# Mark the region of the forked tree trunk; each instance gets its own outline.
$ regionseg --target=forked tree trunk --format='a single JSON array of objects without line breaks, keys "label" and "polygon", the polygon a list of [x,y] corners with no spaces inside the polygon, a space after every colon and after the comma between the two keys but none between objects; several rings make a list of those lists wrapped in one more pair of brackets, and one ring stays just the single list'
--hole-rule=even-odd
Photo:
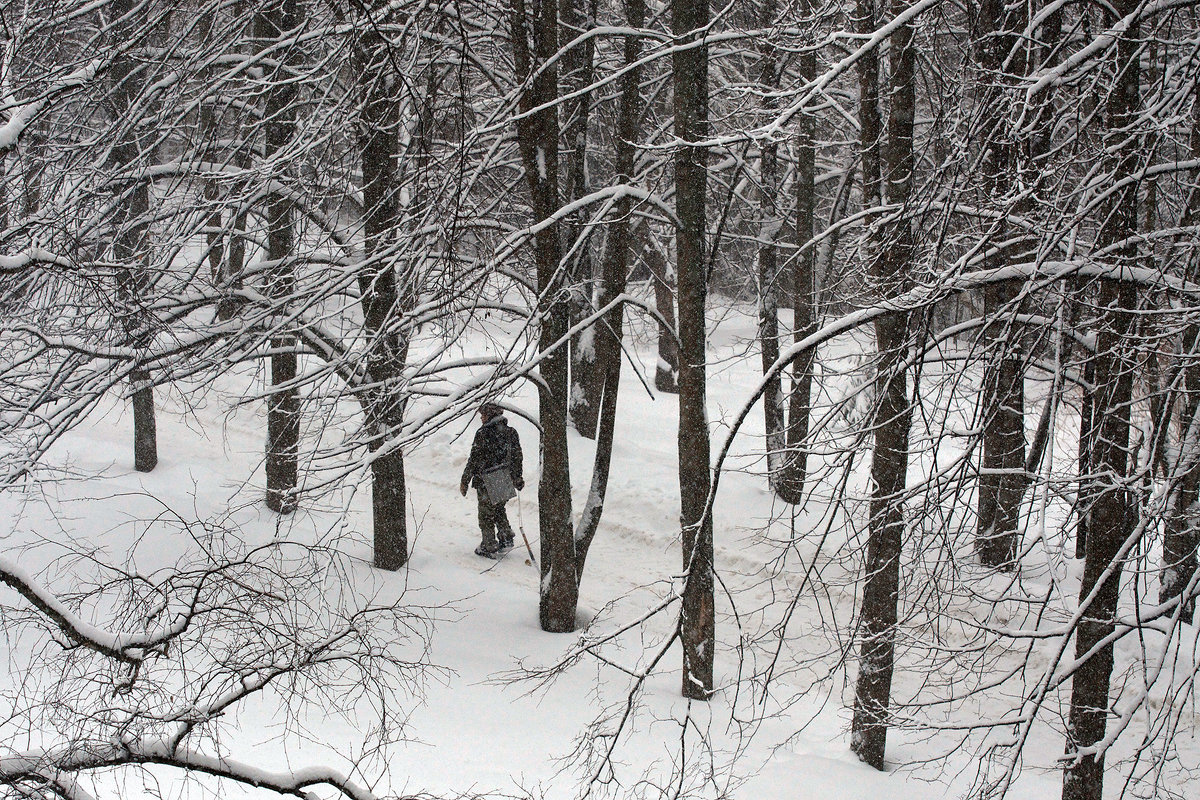
[{"label": "forked tree trunk", "polygon": [[[1123,555],[1138,527],[1136,501],[1126,485],[1129,469],[1130,418],[1134,367],[1129,339],[1133,333],[1137,291],[1132,283],[1103,280],[1098,289],[1100,316],[1094,358],[1095,412],[1089,444],[1091,481],[1085,559],[1080,591],[1080,621],[1076,630],[1076,663],[1072,677],[1062,800],[1102,800],[1105,754],[1088,751],[1104,740],[1109,712],[1109,691],[1114,661],[1112,641],[1105,642],[1115,628]],[[1109,154],[1113,186],[1119,187],[1102,210],[1097,247],[1131,268],[1137,260],[1137,245],[1116,243],[1131,242],[1137,230],[1137,183],[1130,178],[1138,167],[1136,141],[1128,135],[1140,102],[1137,24],[1118,36],[1113,61],[1116,81],[1106,101],[1105,124],[1111,132]],[[1138,0],[1118,0],[1105,22],[1107,28],[1133,13]]]},{"label": "forked tree trunk", "polygon": [[[134,182],[128,181],[128,173],[137,169],[147,156],[142,132],[133,117],[137,101],[138,63],[128,52],[116,57],[109,70],[110,94],[116,124],[123,132],[110,151],[109,164],[120,176],[114,183],[118,197],[115,207],[113,253],[117,268],[117,292],[121,308],[121,323],[126,341],[135,348],[148,347],[153,336],[149,314],[142,305],[145,291],[149,284],[150,255],[147,218],[150,207],[149,186],[144,180]],[[143,472],[153,471],[158,461],[154,395],[149,370],[139,366],[130,371],[134,435],[134,469]],[[122,44],[147,34],[146,9],[138,9],[134,0],[116,0],[111,8],[114,19],[119,21],[112,34],[115,40]]]},{"label": "forked tree trunk", "polygon": [[[860,629],[861,640],[852,725],[852,748],[861,760],[879,770],[884,767],[898,613],[899,571],[904,529],[903,503],[909,454],[910,408],[905,366],[909,336],[907,314],[899,313],[877,319],[875,326],[878,354],[875,413],[872,422],[875,437],[871,466],[872,487]],[[905,208],[912,183],[915,104],[915,54],[911,24],[902,24],[893,31],[890,43],[889,114],[883,162],[886,167],[886,199],[891,208]],[[901,293],[908,284],[913,245],[910,223],[902,221],[885,226],[883,246],[873,252],[872,275],[878,294],[884,298]],[[874,11],[864,2],[859,8],[860,30],[873,30]],[[872,115],[871,93],[879,86],[866,76],[862,103],[866,116]],[[869,162],[870,139],[863,140],[864,168]],[[893,2],[893,15],[902,12],[908,3]],[[873,126],[863,125],[864,138]]]},{"label": "forked tree trunk", "polygon": [[[401,231],[401,187],[396,171],[400,163],[400,76],[396,75],[388,44],[377,27],[386,20],[381,18],[359,25],[360,34],[354,50],[355,70],[359,82],[361,109],[357,133],[363,184],[365,262],[357,273],[370,386],[363,398],[371,460],[374,560],[375,567],[396,571],[407,562],[406,493],[403,451],[388,440],[402,425],[405,403],[399,382],[407,359],[408,341],[399,331],[398,319],[412,308],[414,289],[411,271],[397,277],[396,262]],[[416,146],[419,162],[423,148],[418,134]]]},{"label": "forked tree trunk", "polygon": [[[574,427],[581,436],[591,439],[596,437],[600,411],[603,368],[598,364],[597,326],[590,326],[572,337],[571,348],[569,413]],[[591,92],[586,92],[565,103],[563,130],[565,170],[564,202],[572,203],[590,192],[587,161]],[[581,209],[572,213],[566,222],[567,241],[576,248],[575,256],[570,258],[571,326],[592,313],[595,307],[595,275],[585,211]],[[594,39],[589,39],[563,54],[563,86],[566,95],[581,91],[592,83],[594,76]],[[561,0],[560,9],[564,44],[596,26],[597,0]]]},{"label": "forked tree trunk", "polygon": [[[597,366],[603,378],[597,441],[589,496],[576,531],[576,578],[581,581],[586,557],[600,522],[609,480],[622,361],[623,307],[618,306],[607,313],[596,327]],[[624,65],[628,70],[620,80],[620,102],[615,149],[615,181],[632,183],[641,109],[640,79],[641,69],[635,66],[641,54],[640,37],[629,34],[624,41]],[[626,195],[616,202],[608,229],[599,302],[602,309],[615,301],[626,289],[632,243],[631,226],[632,199]],[[629,28],[641,28],[645,23],[645,0],[624,0]]]},{"label": "forked tree trunk", "polygon": [[[706,409],[706,329],[705,312],[707,285],[706,229],[706,147],[695,144],[708,136],[708,67],[707,44],[702,43],[673,53],[674,108],[675,135],[679,141],[675,154],[676,212],[678,222],[676,245],[678,292],[679,374],[678,452],[684,568],[686,572],[680,620],[680,637],[683,648],[682,693],[690,699],[707,700],[712,695],[715,640],[713,540],[713,520],[706,510],[710,484],[710,447]],[[708,0],[672,4],[672,32],[679,43],[693,42],[704,34],[709,21]]]},{"label": "forked tree trunk", "polygon": [[[539,299],[539,347],[545,354],[540,366],[539,419],[541,426],[541,475],[538,488],[539,523],[541,542],[539,617],[542,629],[549,632],[569,632],[575,630],[578,589],[574,533],[571,523],[570,476],[567,439],[568,355],[565,348],[551,349],[569,330],[569,305],[562,297],[563,280],[558,270],[561,254],[558,224],[546,224],[535,235],[535,258]],[[554,0],[537,0],[527,12],[525,0],[514,0],[510,15],[510,29],[517,80],[526,86],[518,104],[523,116],[517,121],[518,142],[531,200],[534,223],[547,220],[559,209],[558,170],[559,127],[554,99],[557,95],[557,68],[551,60],[557,50],[557,7]]]},{"label": "forked tree trunk", "polygon": [[[987,323],[982,331],[986,354],[980,402],[983,419],[982,456],[979,479],[976,550],[982,565],[1005,570],[1015,569],[1019,548],[1019,511],[1025,488],[1024,377],[1019,339],[1012,324],[1006,324],[1018,311],[1015,304],[1022,286],[1019,280],[991,285],[984,290],[984,317]],[[1010,60],[1017,33],[1025,27],[1015,14],[1007,14],[1003,0],[986,0],[978,5],[976,15],[975,52],[980,84],[981,179],[986,203],[1002,212],[990,231],[991,242],[1003,242],[1008,238],[1004,205],[1011,189],[1016,162],[1008,137],[1003,130],[1002,100],[1007,82],[1004,76],[1018,69]],[[985,258],[984,269],[999,269],[1009,264],[1008,254],[1000,249]]]},{"label": "forked tree trunk", "polygon": [[[297,500],[300,403],[295,381],[297,374],[296,340],[281,321],[271,340],[270,387],[267,399],[266,506],[283,515],[295,510]],[[294,47],[284,47],[278,57],[282,63],[267,78],[272,81],[265,94],[264,113],[264,159],[274,179],[281,180],[287,171],[285,150],[295,135],[297,89],[289,70],[282,68],[291,61]],[[283,320],[295,281],[292,259],[295,235],[291,201],[281,193],[271,193],[266,200],[267,258],[272,264],[267,276],[266,294],[274,304],[277,320]],[[255,37],[263,48],[278,42],[285,33],[296,29],[300,21],[301,8],[299,0],[277,0],[263,7],[255,16]]]}]

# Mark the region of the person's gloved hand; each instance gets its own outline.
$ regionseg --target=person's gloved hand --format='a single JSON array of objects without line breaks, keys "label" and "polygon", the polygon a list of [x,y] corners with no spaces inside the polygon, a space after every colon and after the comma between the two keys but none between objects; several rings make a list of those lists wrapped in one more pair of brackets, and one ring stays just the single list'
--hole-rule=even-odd
[{"label": "person's gloved hand", "polygon": [[525,483],[523,478],[519,478],[514,481],[514,487],[519,491],[524,489]]},{"label": "person's gloved hand", "polygon": [[465,497],[467,493],[468,487],[468,483],[464,481],[460,483],[460,494]]}]

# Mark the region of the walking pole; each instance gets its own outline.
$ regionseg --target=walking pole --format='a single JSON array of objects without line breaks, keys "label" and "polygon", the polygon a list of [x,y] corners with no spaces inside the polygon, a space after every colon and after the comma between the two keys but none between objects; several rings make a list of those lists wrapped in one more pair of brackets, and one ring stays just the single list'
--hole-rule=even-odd
[{"label": "walking pole", "polygon": [[523,518],[522,507],[519,492],[517,496],[518,506],[518,526],[529,555],[529,559],[525,562],[536,567],[537,563],[532,551],[530,544],[526,536],[523,526]]}]

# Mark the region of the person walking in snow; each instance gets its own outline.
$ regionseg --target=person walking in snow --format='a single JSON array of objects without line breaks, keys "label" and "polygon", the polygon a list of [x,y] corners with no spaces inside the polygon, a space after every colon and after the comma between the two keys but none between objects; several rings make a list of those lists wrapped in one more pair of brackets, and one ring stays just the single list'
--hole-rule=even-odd
[{"label": "person walking in snow", "polygon": [[460,493],[465,497],[469,486],[474,485],[477,493],[478,519],[483,541],[474,551],[477,555],[495,559],[498,553],[514,545],[514,534],[503,505],[523,488],[522,467],[523,456],[517,432],[509,426],[500,406],[487,401],[479,409],[482,424],[475,435],[468,460],[460,482]]}]

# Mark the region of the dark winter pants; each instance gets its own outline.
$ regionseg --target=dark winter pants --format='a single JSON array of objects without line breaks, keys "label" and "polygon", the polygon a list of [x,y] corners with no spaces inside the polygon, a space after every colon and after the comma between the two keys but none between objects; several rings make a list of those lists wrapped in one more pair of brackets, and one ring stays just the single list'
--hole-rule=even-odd
[{"label": "dark winter pants", "polygon": [[511,539],[514,535],[503,504],[497,506],[489,502],[481,492],[477,492],[478,506],[478,520],[482,535],[482,544],[485,549],[494,550],[498,548],[497,532],[506,539]]}]

